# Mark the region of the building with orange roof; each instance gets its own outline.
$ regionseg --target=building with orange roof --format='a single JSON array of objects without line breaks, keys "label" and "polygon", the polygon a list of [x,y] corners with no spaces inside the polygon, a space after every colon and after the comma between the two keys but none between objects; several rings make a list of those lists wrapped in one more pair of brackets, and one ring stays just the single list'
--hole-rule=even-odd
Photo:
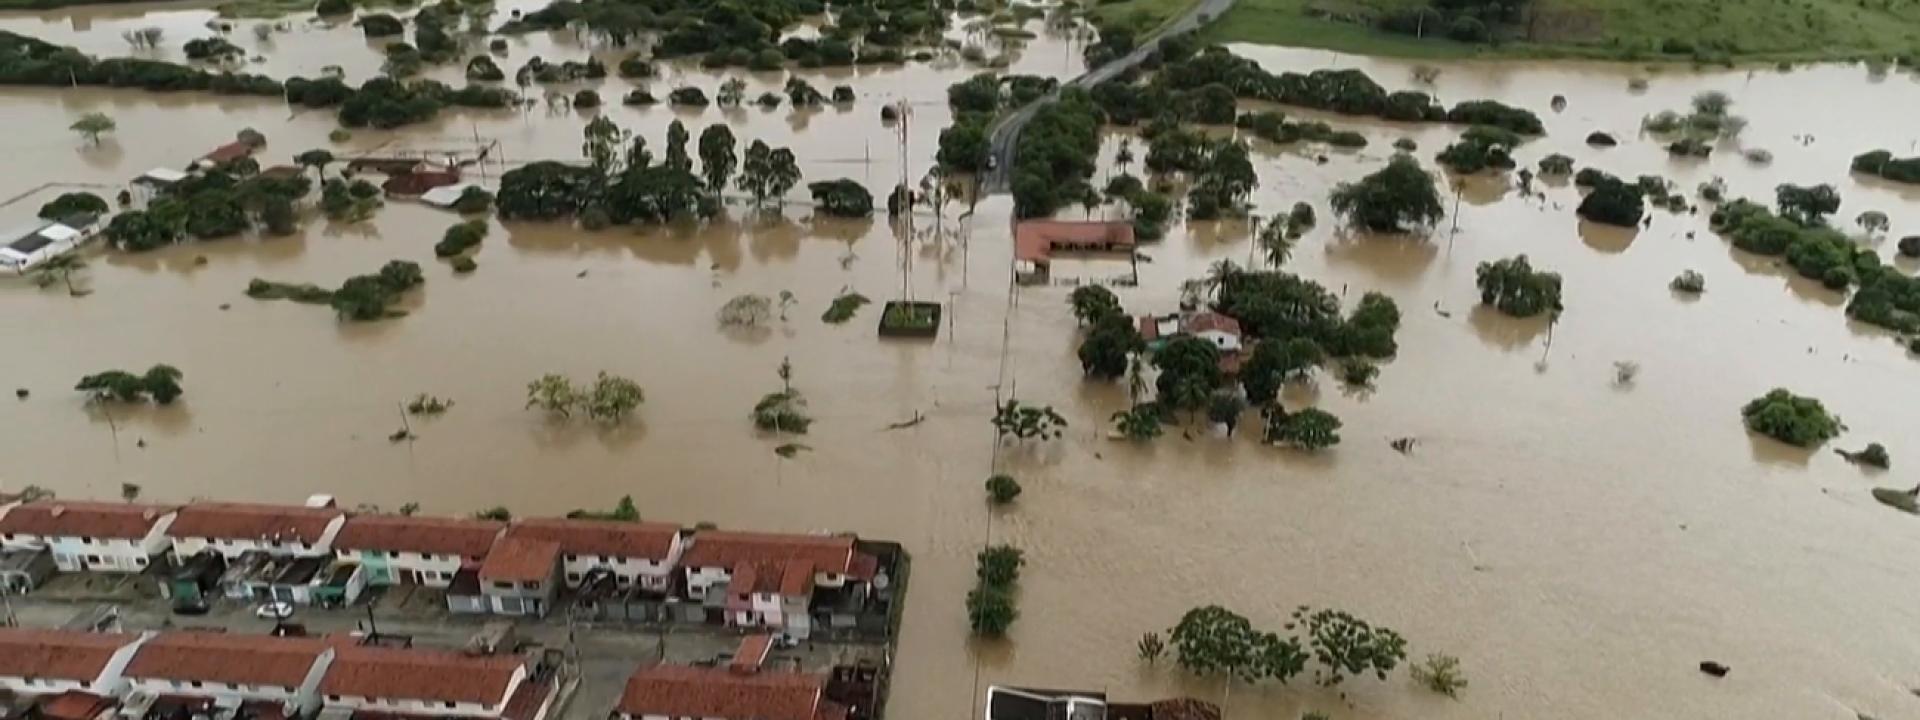
[{"label": "building with orange roof", "polygon": [[556,542],[531,538],[507,536],[495,544],[477,574],[479,589],[486,601],[487,609],[494,614],[544,616],[551,608],[559,585],[561,546]]},{"label": "building with orange roof", "polygon": [[857,552],[854,537],[710,531],[697,531],[681,558],[688,597],[710,607],[722,608],[728,626],[771,629],[794,640],[805,640],[812,632],[811,606],[816,588],[864,593],[878,565],[874,557]]},{"label": "building with orange roof", "polygon": [[318,708],[315,690],[340,640],[316,637],[281,637],[220,632],[180,631],[160,633],[145,641],[135,653],[125,672],[132,690],[152,697],[169,696],[204,699],[219,707],[251,703],[275,707],[289,717],[303,717]]},{"label": "building with orange roof", "polygon": [[760,670],[744,672],[731,668],[703,668],[668,665],[643,667],[631,675],[613,714],[613,720],[679,720],[687,717],[708,720],[846,720],[849,708],[828,698],[826,676],[783,671]]},{"label": "building with orange roof", "polygon": [[506,527],[506,523],[478,519],[393,515],[354,515],[346,519],[332,545],[336,557],[343,561],[356,561],[368,570],[368,583],[378,586],[398,584],[447,587],[461,569],[478,569]]},{"label": "building with orange roof", "polygon": [[137,649],[148,636],[135,634],[103,633],[0,627],[0,691],[28,696],[51,695],[68,692],[80,692],[112,696],[123,692],[126,687],[124,672]]},{"label": "building with orange roof", "polygon": [[317,688],[325,709],[409,716],[444,716],[495,718],[502,717],[517,692],[530,680],[528,662],[518,655],[469,655],[454,651],[366,646],[350,646],[337,649]]},{"label": "building with orange roof", "polygon": [[64,500],[48,500],[14,506],[0,514],[0,548],[32,550],[45,548],[50,551],[56,567],[63,572],[141,572],[171,547],[171,541],[165,533],[175,518],[175,508],[167,506]]},{"label": "building with orange roof", "polygon": [[230,562],[251,551],[259,551],[278,556],[311,556],[331,554],[330,546],[347,515],[335,506],[329,496],[316,496],[303,505],[236,503],[196,503],[180,508],[167,532],[172,541],[174,559],[182,561],[204,551],[217,552]]},{"label": "building with orange roof", "polygon": [[595,571],[607,573],[617,588],[623,590],[636,587],[652,593],[665,593],[670,589],[676,565],[682,553],[682,529],[674,524],[559,518],[518,520],[507,529],[507,537],[550,541],[560,545],[565,580],[568,587],[577,587]]}]

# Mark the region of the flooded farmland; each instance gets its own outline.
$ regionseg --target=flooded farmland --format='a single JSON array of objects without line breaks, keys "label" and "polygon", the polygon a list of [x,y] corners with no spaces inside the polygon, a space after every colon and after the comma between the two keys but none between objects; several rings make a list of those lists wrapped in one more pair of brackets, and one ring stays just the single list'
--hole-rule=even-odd
[{"label": "flooded farmland", "polygon": [[[0,280],[0,376],[32,397],[0,402],[0,478],[73,496],[116,497],[121,483],[141,484],[147,497],[293,500],[321,490],[355,502],[452,514],[503,504],[522,514],[559,512],[632,494],[644,517],[744,528],[847,531],[902,541],[918,557],[889,717],[969,719],[987,683],[1096,688],[1125,699],[1189,694],[1220,701],[1222,689],[1137,660],[1134,641],[1196,605],[1220,603],[1274,627],[1298,604],[1345,608],[1406,635],[1411,655],[1458,654],[1472,683],[1455,702],[1395,676],[1349,680],[1343,697],[1308,684],[1232,688],[1229,719],[1288,718],[1316,709],[1338,718],[1920,718],[1918,577],[1908,569],[1920,522],[1875,504],[1870,487],[1909,485],[1916,360],[1886,332],[1845,319],[1843,297],[1707,233],[1705,216],[1656,211],[1638,232],[1582,224],[1574,187],[1535,180],[1533,198],[1493,177],[1462,182],[1457,212],[1425,239],[1364,237],[1325,221],[1299,245],[1289,267],[1348,297],[1378,289],[1403,309],[1400,350],[1369,393],[1351,393],[1326,374],[1284,396],[1340,415],[1345,443],[1313,456],[1177,430],[1143,447],[1106,440],[1103,419],[1126,405],[1124,388],[1082,381],[1065,287],[1010,287],[1009,199],[989,198],[964,222],[952,206],[942,224],[958,233],[903,242],[888,222],[819,219],[801,203],[759,214],[735,205],[725,221],[590,233],[553,224],[496,223],[470,276],[455,276],[430,249],[454,215],[398,201],[358,226],[311,219],[296,237],[192,243],[141,255],[93,251],[81,296]],[[1485,96],[1538,111],[1549,132],[1514,152],[1523,167],[1554,151],[1623,177],[1660,173],[1686,193],[1717,175],[1736,196],[1768,200],[1777,183],[1834,183],[1844,198],[1837,224],[1869,209],[1889,214],[1893,237],[1920,233],[1920,191],[1847,175],[1847,158],[1874,147],[1912,154],[1920,81],[1850,66],[1712,71],[1578,64],[1444,63],[1434,91],[1447,103]],[[272,163],[317,146],[345,155],[385,148],[471,147],[475,136],[497,140],[506,163],[578,157],[583,113],[449,111],[434,122],[330,145],[331,112],[294,112],[276,101],[118,91],[0,89],[0,198],[48,184],[113,188],[150,167],[182,165],[250,126],[266,134]],[[975,71],[957,62],[804,74],[817,86],[852,84],[861,98],[848,110],[603,108],[620,125],[657,142],[672,118],[793,147],[808,180],[851,177],[881,192],[901,174],[896,140],[877,118],[882,102],[913,103],[907,166],[924,173],[948,118],[944,88]],[[1326,218],[1329,189],[1383,165],[1396,138],[1413,138],[1425,165],[1459,130],[1329,117],[1371,140],[1358,152],[1255,144],[1262,213],[1307,200]],[[330,285],[394,259],[420,261],[428,276],[400,319],[346,326],[321,307],[253,301],[241,293],[251,278]],[[1850,428],[1831,448],[1887,443],[1895,470],[1867,473],[1827,451],[1798,451],[1746,433],[1737,408],[1776,385],[1822,399]],[[1243,221],[1183,225],[1146,250],[1138,287],[1118,290],[1130,312],[1172,312],[1180,284],[1224,257],[1246,265],[1253,250]],[[161,24],[175,48],[213,13],[172,4],[0,15],[0,27],[107,56],[128,54],[121,30]],[[523,407],[525,383],[548,371],[583,377],[603,369],[636,379],[648,394],[634,424],[612,431],[553,422]],[[1660,144],[1638,137],[1639,120],[1705,90],[1726,91],[1750,127],[1709,161],[1670,161]],[[1475,264],[1523,252],[1565,278],[1567,312],[1553,328],[1476,308]],[[989,537],[1027,550],[1018,621],[1004,642],[971,641],[962,605],[975,553]],[[243,31],[233,41],[267,58],[250,69],[280,78],[339,64],[352,79],[377,73],[378,58],[354,28],[296,28],[261,48]],[[824,325],[818,315],[841,289],[946,302],[949,325],[933,343],[877,342],[872,305],[847,325]],[[185,371],[183,402],[104,415],[68,389],[82,373],[159,362]],[[784,460],[746,418],[786,357],[815,410],[806,450]],[[1061,442],[996,448],[989,425],[997,391],[1057,407],[1074,425]],[[1408,63],[1251,46],[1233,48],[1272,70],[1359,67],[1392,90],[1412,87]],[[731,296],[784,290],[799,303],[759,335],[721,333],[713,312]],[[1045,36],[1021,53],[1013,72],[1079,73],[1077,46]],[[414,422],[417,442],[390,444],[402,401],[424,391],[458,403],[446,416]],[[507,60],[576,59],[589,48],[568,34],[515,38]],[[997,468],[1017,475],[1027,490],[1009,511],[987,511],[980,482]],[[113,115],[120,129],[95,149],[66,128],[90,110]],[[1682,300],[1666,284],[1684,268],[1706,275],[1707,293]],[[25,221],[57,188],[1,209],[0,226]],[[684,66],[669,83],[715,88],[727,74]],[[744,73],[749,97],[783,82],[782,73]],[[1621,146],[1597,151],[1581,141],[1593,129],[1619,135]],[[1072,263],[1072,273],[1122,275],[1124,264]],[[1717,681],[1694,670],[1706,658],[1734,669]],[[1616,361],[1642,368],[1630,386],[1613,382]],[[1738,147],[1769,149],[1771,165],[1748,164]],[[1410,456],[1387,447],[1398,436],[1419,439]],[[596,83],[610,100],[630,82]]]}]

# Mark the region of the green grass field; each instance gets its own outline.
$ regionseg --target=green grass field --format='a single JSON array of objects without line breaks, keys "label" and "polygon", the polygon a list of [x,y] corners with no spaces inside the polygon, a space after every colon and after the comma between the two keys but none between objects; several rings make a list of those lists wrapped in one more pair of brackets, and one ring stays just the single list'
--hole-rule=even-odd
[{"label": "green grass field", "polygon": [[[1364,54],[1424,58],[1495,57],[1585,57],[1625,60],[1800,60],[1911,57],[1920,55],[1920,0],[1535,0],[1533,29],[1512,29],[1519,36],[1496,45],[1463,44],[1443,39],[1423,39],[1373,30],[1363,20],[1387,11],[1425,5],[1424,0],[1243,0],[1205,31],[1211,40],[1322,48]],[[1697,50],[1663,54],[1662,46],[1675,40]],[[1171,3],[1167,0],[1133,0],[1126,4],[1152,8]]]}]

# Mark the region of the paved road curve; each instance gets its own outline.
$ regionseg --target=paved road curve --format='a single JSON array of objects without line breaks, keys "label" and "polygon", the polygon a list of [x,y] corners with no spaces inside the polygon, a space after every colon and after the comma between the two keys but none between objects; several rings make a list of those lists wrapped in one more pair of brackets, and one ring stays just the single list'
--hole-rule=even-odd
[{"label": "paved road curve", "polygon": [[[1205,19],[1217,19],[1232,6],[1235,0],[1201,0],[1184,14],[1142,42],[1129,54],[1069,80],[1064,86],[1088,88],[1110,79],[1141,62],[1155,49],[1163,38],[1199,29]],[[995,164],[982,183],[982,188],[989,193],[1007,192],[1009,185],[1009,174],[1014,158],[1014,147],[1020,132],[1042,106],[1057,99],[1057,90],[1005,116],[996,122],[991,131],[991,154]]]}]

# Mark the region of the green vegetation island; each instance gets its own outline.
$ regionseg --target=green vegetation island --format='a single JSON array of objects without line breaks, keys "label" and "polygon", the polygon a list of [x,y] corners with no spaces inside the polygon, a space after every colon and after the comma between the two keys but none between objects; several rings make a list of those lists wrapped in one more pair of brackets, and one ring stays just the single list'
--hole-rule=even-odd
[{"label": "green vegetation island", "polygon": [[[1236,42],[1324,49],[1364,55],[1428,59],[1495,58],[1577,58],[1628,61],[1694,62],[1872,60],[1896,61],[1909,66],[1920,64],[1920,0],[1677,0],[1661,3],[1616,0],[1240,0],[1201,32],[1207,42]],[[1097,23],[1146,32],[1191,7],[1185,0],[1127,0],[1100,4],[1090,12]]]}]

